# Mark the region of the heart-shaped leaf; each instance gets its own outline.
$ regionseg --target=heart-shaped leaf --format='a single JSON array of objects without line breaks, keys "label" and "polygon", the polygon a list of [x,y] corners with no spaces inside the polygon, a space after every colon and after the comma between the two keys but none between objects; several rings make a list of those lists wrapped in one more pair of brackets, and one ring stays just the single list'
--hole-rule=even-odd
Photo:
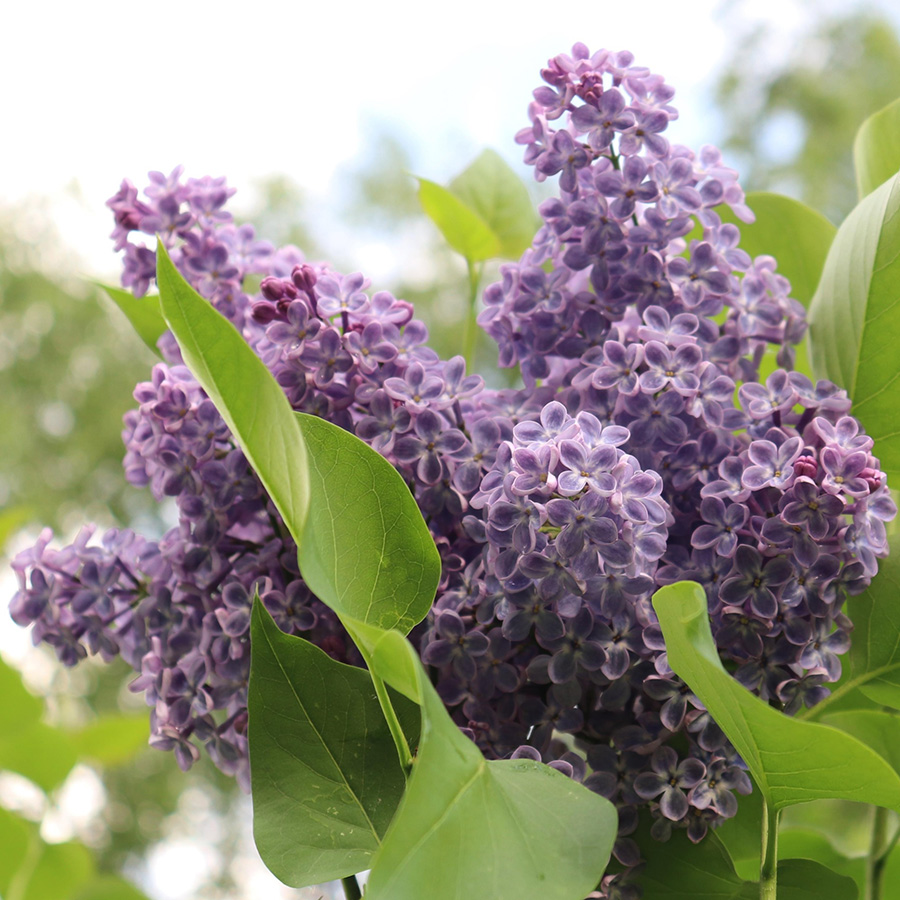
[{"label": "heart-shaped leaf", "polygon": [[333,660],[313,644],[280,631],[258,598],[254,603],[251,622],[251,666],[249,690],[249,733],[255,842],[264,862],[281,881],[296,888],[352,875],[370,866],[405,788],[405,778],[368,672]]},{"label": "heart-shaped leaf", "polygon": [[430,609],[438,584],[441,566],[439,553],[407,485],[393,466],[354,435],[322,419],[303,414],[297,416],[308,449],[310,496],[309,525],[300,549],[300,565],[303,576],[314,593],[341,616],[407,633]]},{"label": "heart-shaped leaf", "polygon": [[422,733],[420,747],[404,798],[372,866],[366,890],[367,900],[394,900],[401,897],[427,897],[431,900],[454,900],[475,894],[495,900],[514,900],[539,896],[543,900],[580,900],[595,887],[603,873],[617,830],[617,815],[612,804],[548,766],[528,760],[486,761],[476,746],[458,730],[427,677],[412,646],[396,631],[378,633],[377,629],[358,622],[355,626],[371,649],[373,670],[403,693],[422,704]]},{"label": "heart-shaped leaf", "polygon": [[661,588],[652,598],[665,638],[669,665],[692,689],[740,754],[772,811],[818,798],[834,797],[876,804],[900,811],[900,777],[882,757],[858,740],[837,729],[788,717],[746,690],[722,666],[710,629],[705,590],[695,582],[685,581]]},{"label": "heart-shaped leaf", "polygon": [[509,259],[518,259],[531,244],[540,222],[524,183],[497,152],[486,149],[458,176],[449,184],[449,191],[475,212],[489,227],[499,241],[497,256]]}]

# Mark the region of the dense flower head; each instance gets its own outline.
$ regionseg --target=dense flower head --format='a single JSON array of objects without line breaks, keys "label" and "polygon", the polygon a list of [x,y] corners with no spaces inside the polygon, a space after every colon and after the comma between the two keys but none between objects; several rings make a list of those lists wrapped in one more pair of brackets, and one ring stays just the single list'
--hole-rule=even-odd
[{"label": "dense flower head", "polygon": [[[626,53],[590,52],[580,44],[549,62],[518,140],[538,180],[559,176],[559,195],[540,206],[543,223],[519,262],[500,267],[500,280],[486,289],[479,322],[498,344],[500,365],[519,367],[524,388],[492,391],[457,358],[439,360],[410,303],[371,288],[362,273],[341,274],[289,247],[277,250],[231,219],[225,180],[153,173],[143,196],[127,181],[110,201],[125,285],[142,295],[154,279],[155,255],[140,236],[158,234],[186,279],[239,329],[299,410],[321,416],[357,434],[398,468],[413,492],[443,558],[443,574],[432,613],[413,636],[450,713],[488,757],[540,757],[615,802],[621,816],[615,855],[625,867],[639,861],[632,839],[639,807],[650,807],[661,840],[677,826],[695,840],[737,809],[734,793],[751,790],[743,763],[695,696],[671,671],[650,598],[658,586],[689,578],[704,585],[719,653],[741,683],[790,715],[821,700],[839,675],[851,628],[843,601],[868,585],[887,549],[885,525],[896,513],[870,439],[859,427],[844,391],[791,370],[806,319],[771,257],[752,258],[739,247],[739,230],[716,212],[725,203],[745,222],[753,219],[735,175],[712,146],[695,153],[665,139],[674,91]],[[86,530],[65,550],[52,550],[48,533],[14,562],[20,583],[11,614],[71,665],[90,652],[127,659],[151,708],[151,741],[189,767],[204,745],[217,764],[246,783],[246,707],[250,601],[256,590],[283,631],[303,634],[338,659],[359,660],[335,616],[303,585],[290,535],[217,411],[187,370],[169,333],[159,343],[165,359],[135,391],[136,407],[125,417],[126,476],[176,503],[179,523],[158,541],[115,530],[93,545]],[[605,896],[632,896],[627,878],[609,877]]]}]

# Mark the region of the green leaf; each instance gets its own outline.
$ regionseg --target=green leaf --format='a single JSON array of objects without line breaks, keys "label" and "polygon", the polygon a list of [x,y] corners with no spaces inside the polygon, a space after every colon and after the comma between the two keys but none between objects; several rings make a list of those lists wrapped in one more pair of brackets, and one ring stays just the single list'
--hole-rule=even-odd
[{"label": "green leaf", "polygon": [[0,695],[3,699],[0,708],[0,768],[16,772],[28,778],[48,793],[63,781],[77,760],[77,754],[67,734],[40,721],[43,709],[42,701],[27,691],[18,672],[0,661]]},{"label": "green leaf", "polygon": [[[777,261],[777,272],[791,282],[790,296],[809,308],[837,229],[824,215],[793,198],[770,192],[751,192],[746,195],[746,202],[756,216],[755,223],[742,222],[724,203],[715,210],[724,223],[736,224],[741,234],[739,246],[753,257],[764,255],[774,256]],[[808,359],[807,339],[796,347],[795,369],[809,375],[813,374]],[[761,366],[760,379],[776,369],[775,352],[768,352]],[[689,244],[691,239],[702,240],[703,230],[699,223],[686,238]]]},{"label": "green leaf", "polygon": [[96,762],[103,766],[117,766],[129,761],[143,749],[147,747],[149,735],[147,717],[143,715],[105,714],[79,729],[68,733],[79,757]]},{"label": "green leaf", "polygon": [[[714,831],[697,844],[691,844],[683,830],[675,831],[669,841],[660,843],[648,838],[646,826],[636,834],[646,862],[636,882],[644,888],[644,900],[759,900],[759,882],[741,878],[737,873],[727,850]],[[778,864],[777,895],[779,900],[856,900],[858,893],[855,880],[810,859],[780,859]]]},{"label": "green leaf", "polygon": [[726,207],[720,207],[719,213],[723,221],[731,222],[739,227],[741,234],[740,247],[752,256],[771,255],[777,259],[777,271],[791,282],[791,296],[808,308],[817,287],[829,249],[837,231],[834,225],[818,211],[790,197],[770,192],[752,192],[747,194],[746,201],[757,217],[753,224],[743,223]]},{"label": "green leaf", "polygon": [[44,844],[27,884],[21,900],[72,900],[94,875],[95,867],[93,856],[87,848],[77,843],[66,843],[62,844]]},{"label": "green leaf", "polygon": [[497,255],[509,259],[518,259],[531,243],[540,223],[525,184],[499,154],[487,148],[458,176],[449,184],[449,190],[487,224],[500,243]]},{"label": "green leaf", "polygon": [[890,478],[900,478],[900,432],[896,413],[900,400],[900,361],[896,343],[900,328],[900,233],[900,174],[883,184],[859,203],[840,227],[828,255],[820,283],[810,308],[811,361],[817,377],[827,378],[846,389],[853,402],[853,413],[873,438],[884,470]]},{"label": "green leaf", "polygon": [[[543,900],[579,900],[595,887],[603,873],[617,829],[617,814],[609,802],[547,766],[527,760],[486,761],[475,745],[461,734],[426,676],[412,646],[394,631],[382,633],[372,652],[374,671],[404,693],[419,695],[422,702],[422,740],[404,799],[374,861],[367,885],[366,900],[427,897],[431,900],[454,900],[474,894],[496,900],[520,900],[524,897],[539,897]],[[363,625],[371,639],[375,629]]]},{"label": "green leaf", "polygon": [[433,182],[419,178],[419,199],[424,211],[438,227],[448,244],[471,263],[479,262],[498,256],[501,249],[501,241],[480,215],[449,190]]},{"label": "green leaf", "polygon": [[[840,874],[816,861],[805,859],[787,859],[779,861],[777,872],[777,897],[781,900],[857,900],[859,893],[857,885],[853,878]],[[752,890],[745,893],[746,900],[757,900],[760,894],[754,884]]]},{"label": "green leaf", "polygon": [[900,777],[884,759],[860,741],[834,728],[790,718],[751,694],[724,670],[711,634],[705,590],[695,582],[685,581],[659,589],[652,599],[663,630],[670,666],[693,690],[740,754],[772,810],[815,799],[829,797],[861,801],[900,810]]},{"label": "green leaf", "polygon": [[31,780],[43,790],[48,793],[62,783],[77,761],[77,753],[67,734],[59,729],[36,721],[16,731],[0,733],[0,768],[16,772]]},{"label": "green leaf", "polygon": [[93,879],[81,890],[75,896],[72,900],[148,900],[145,894],[134,885],[117,875],[104,874]]},{"label": "green leaf", "polygon": [[20,506],[5,507],[0,512],[0,554],[2,554],[9,540],[25,525],[34,517],[33,510],[26,506]]},{"label": "green leaf", "polygon": [[251,624],[251,666],[248,703],[254,831],[257,848],[266,865],[284,884],[301,887],[344,877],[368,868],[404,791],[405,777],[367,671],[334,661],[312,643],[281,632],[258,599],[254,603]]},{"label": "green leaf", "polygon": [[738,900],[747,882],[738,876],[728,852],[716,833],[711,832],[698,844],[691,843],[684,830],[675,830],[670,839],[664,843],[653,840],[645,823],[635,836],[646,862],[636,882],[644,889],[644,900]]},{"label": "green leaf", "polygon": [[846,667],[849,672],[830,696],[803,714],[803,718],[816,719],[838,707],[841,701],[851,698],[857,690],[876,702],[900,708],[900,578],[900,548],[894,540],[888,558],[880,560],[878,573],[863,593],[849,600],[847,611],[854,623],[853,638]]},{"label": "green leaf", "polygon": [[[778,837],[778,852],[781,859],[793,858],[796,863],[800,859],[816,861],[833,872],[853,880],[860,890],[864,885],[866,864],[863,858],[850,859],[838,852],[824,835],[808,829],[781,828]],[[821,893],[821,897],[831,897],[827,891]],[[779,884],[779,896],[782,890]]]},{"label": "green leaf", "polygon": [[29,824],[18,816],[0,807],[0,866],[0,896],[6,897],[12,880],[19,870],[27,856],[31,839],[31,832]]},{"label": "green leaf", "polygon": [[300,548],[300,568],[312,591],[339,615],[387,629],[398,629],[405,633],[424,618],[431,606],[440,576],[441,559],[419,509],[402,477],[385,459],[352,434],[318,417],[296,414],[308,449],[311,502],[307,530]]},{"label": "green leaf", "polygon": [[157,341],[166,330],[167,326],[160,309],[158,296],[152,295],[137,298],[129,291],[105,285],[97,285],[105,292],[126,316],[143,342],[156,356],[161,357],[161,353],[157,347]]},{"label": "green leaf", "polygon": [[722,842],[729,854],[739,875],[750,880],[755,879],[759,874],[761,850],[762,806],[762,796],[758,790],[754,790],[750,795],[738,795],[738,813],[724,821],[715,831],[716,838]]},{"label": "green leaf", "polygon": [[157,274],[162,312],[178,342],[187,365],[216,406],[258,476],[296,541],[300,544],[309,503],[306,452],[299,424],[283,391],[263,363],[233,326],[187,284],[170,260],[164,246],[159,241],[157,252]]},{"label": "green leaf", "polygon": [[11,734],[31,723],[37,722],[42,716],[43,702],[26,689],[19,672],[0,660],[0,695],[4,699],[0,708],[0,735]]},{"label": "green leaf", "polygon": [[857,710],[830,714],[819,720],[824,724],[831,726],[852,735],[872,749],[888,762],[896,771],[900,773],[900,715],[886,711]]},{"label": "green leaf", "polygon": [[889,855],[883,871],[882,888],[882,895],[880,900],[900,900],[900,844],[896,844],[894,849]]},{"label": "green leaf", "polygon": [[900,171],[900,98],[867,118],[860,127],[856,136],[853,149],[858,197],[862,199]]}]

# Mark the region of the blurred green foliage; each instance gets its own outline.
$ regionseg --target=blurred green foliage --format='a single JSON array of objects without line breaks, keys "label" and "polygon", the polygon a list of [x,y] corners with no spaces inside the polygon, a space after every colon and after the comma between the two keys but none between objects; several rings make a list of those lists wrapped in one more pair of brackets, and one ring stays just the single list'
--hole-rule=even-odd
[{"label": "blurred green foliage", "polygon": [[852,155],[852,139],[863,119],[900,96],[900,43],[895,26],[884,14],[855,7],[841,13],[822,14],[821,8],[808,5],[810,27],[784,49],[784,29],[776,19],[738,34],[717,85],[715,99],[725,123],[723,147],[738,164],[745,189],[778,191],[795,196],[839,223],[857,202]]},{"label": "blurred green foliage", "polygon": [[[126,484],[122,471],[121,418],[133,402],[131,394],[137,381],[147,379],[154,358],[133,333],[125,319],[100,292],[79,276],[77,263],[61,248],[62,241],[49,224],[40,233],[24,235],[16,229],[22,211],[8,208],[0,213],[0,420],[4,424],[0,432],[0,505],[4,518],[18,526],[27,520],[60,529],[65,521],[91,520],[129,522],[155,507],[147,492],[138,491]],[[49,264],[38,254],[38,247],[55,248]]]}]

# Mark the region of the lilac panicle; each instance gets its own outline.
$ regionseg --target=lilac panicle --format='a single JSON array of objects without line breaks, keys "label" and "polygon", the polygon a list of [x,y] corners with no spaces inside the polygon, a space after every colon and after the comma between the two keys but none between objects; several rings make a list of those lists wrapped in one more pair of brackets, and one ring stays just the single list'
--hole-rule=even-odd
[{"label": "lilac panicle", "polygon": [[[358,435],[395,466],[410,486],[441,553],[443,572],[433,612],[412,636],[452,717],[489,757],[525,756],[549,762],[615,802],[621,819],[614,855],[627,868],[639,861],[632,838],[639,807],[649,807],[659,839],[682,827],[694,841],[736,809],[735,794],[750,790],[744,765],[695,695],[671,672],[650,598],[658,586],[689,578],[704,585],[719,654],[743,684],[789,715],[821,700],[838,677],[852,626],[842,610],[847,596],[865,589],[887,549],[885,524],[897,514],[878,461],[842,390],[791,370],[806,318],[771,256],[751,257],[739,247],[740,229],[720,219],[721,206],[752,222],[737,176],[713,146],[695,152],[663,136],[676,111],[671,86],[625,54],[576,46],[548,62],[528,111],[530,124],[515,137],[539,181],[558,177],[558,195],[540,205],[541,226],[519,262],[501,265],[499,281],[486,289],[479,324],[497,342],[500,366],[518,368],[524,388],[493,391],[458,358],[439,360],[411,304],[371,287],[361,273],[342,274],[291,247],[275,248],[232,220],[225,179],[153,173],[143,195],[127,180],[111,200],[115,248],[123,254],[122,283],[141,296],[154,281],[155,252],[146,245],[158,233],[185,278],[236,326],[282,387],[294,409],[323,417]],[[169,333],[159,341],[165,359],[135,391],[136,407],[125,416],[125,477],[176,503],[178,523],[158,541],[117,529],[94,542],[89,528],[64,549],[53,549],[48,532],[14,561],[20,585],[9,610],[71,666],[91,652],[128,661],[151,708],[151,741],[189,767],[204,747],[219,767],[247,783],[246,712],[250,599],[256,591],[283,631],[302,634],[339,660],[359,661],[336,616],[309,591],[297,570],[296,547],[221,418],[184,365]],[[632,896],[627,875],[604,879],[603,896]],[[762,377],[773,354],[780,368]]]}]

